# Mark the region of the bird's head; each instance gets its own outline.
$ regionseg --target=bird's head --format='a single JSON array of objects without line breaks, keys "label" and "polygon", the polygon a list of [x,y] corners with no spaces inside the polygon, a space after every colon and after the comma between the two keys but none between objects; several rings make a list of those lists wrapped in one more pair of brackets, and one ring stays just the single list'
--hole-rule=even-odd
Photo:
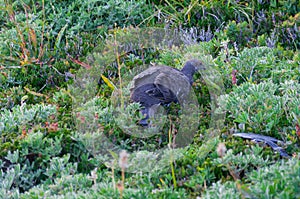
[{"label": "bird's head", "polygon": [[192,59],[187,61],[186,62],[182,70],[187,70],[195,72],[199,70],[204,70],[205,68],[203,62],[199,61],[201,60],[196,59]]},{"label": "bird's head", "polygon": [[191,83],[193,82],[192,78],[195,73],[196,72],[200,70],[205,70],[204,64],[199,60],[197,59],[190,59],[192,60],[188,60],[185,64],[181,71],[184,74],[189,78],[190,82]]}]

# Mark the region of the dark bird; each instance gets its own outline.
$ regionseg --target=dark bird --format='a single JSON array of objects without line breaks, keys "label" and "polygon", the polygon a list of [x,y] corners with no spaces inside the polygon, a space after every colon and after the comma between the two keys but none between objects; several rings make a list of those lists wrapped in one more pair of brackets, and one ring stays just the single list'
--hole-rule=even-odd
[{"label": "dark bird", "polygon": [[186,62],[183,68],[180,70],[167,66],[155,66],[151,67],[134,77],[132,86],[130,89],[130,97],[131,101],[140,103],[142,107],[141,112],[145,117],[138,123],[143,126],[148,126],[148,119],[154,115],[155,109],[161,105],[167,105],[172,102],[179,103],[183,102],[189,94],[191,86],[193,82],[193,74],[200,69],[204,69],[202,62],[195,59],[193,59]]}]

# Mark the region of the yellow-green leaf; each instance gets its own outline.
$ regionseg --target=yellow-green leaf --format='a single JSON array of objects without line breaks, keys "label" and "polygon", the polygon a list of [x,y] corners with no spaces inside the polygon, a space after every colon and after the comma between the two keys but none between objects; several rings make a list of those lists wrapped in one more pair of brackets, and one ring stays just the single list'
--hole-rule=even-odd
[{"label": "yellow-green leaf", "polygon": [[117,89],[117,87],[107,78],[103,75],[101,73],[101,76],[103,80],[110,88],[114,90],[115,89]]}]

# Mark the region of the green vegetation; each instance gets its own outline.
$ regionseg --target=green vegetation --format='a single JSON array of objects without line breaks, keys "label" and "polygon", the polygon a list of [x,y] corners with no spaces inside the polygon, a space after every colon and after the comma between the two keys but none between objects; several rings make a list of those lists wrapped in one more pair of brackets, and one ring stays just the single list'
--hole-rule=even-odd
[{"label": "green vegetation", "polygon": [[[258,0],[230,1],[208,0],[204,1],[154,0],[115,1],[111,0],[43,0],[39,1],[25,0],[0,0],[0,198],[201,198],[300,198],[300,184],[300,2],[296,0],[278,0],[262,1]],[[200,106],[191,106],[189,111],[196,107],[199,111],[191,118],[186,117],[177,104],[171,104],[167,109],[169,113],[162,128],[145,129],[137,137],[124,132],[124,126],[131,130],[142,130],[133,123],[143,116],[139,112],[140,105],[136,103],[128,104],[129,88],[133,76],[144,64],[157,63],[180,68],[185,61],[194,57],[200,58],[208,69],[195,75],[192,87]],[[282,146],[292,158],[286,160],[269,147],[233,137],[231,133],[236,131],[251,132],[274,137],[283,141]],[[185,139],[179,136],[180,128],[188,135],[193,135],[191,144],[183,149],[170,150],[175,144],[174,139]],[[167,45],[171,38],[166,42],[160,32],[154,30],[169,30],[166,36],[180,34],[181,43],[176,46]],[[152,42],[146,43],[136,39],[137,35]],[[160,149],[166,149],[157,156],[156,152]],[[188,126],[181,125],[186,119]],[[121,50],[115,51],[117,45]],[[126,106],[125,112],[120,112]]]}]

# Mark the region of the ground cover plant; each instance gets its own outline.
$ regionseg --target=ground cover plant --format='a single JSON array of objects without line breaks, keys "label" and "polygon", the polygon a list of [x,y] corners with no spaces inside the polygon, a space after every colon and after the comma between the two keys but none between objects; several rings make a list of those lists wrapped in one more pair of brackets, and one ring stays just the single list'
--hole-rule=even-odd
[{"label": "ground cover plant", "polygon": [[[300,198],[300,28],[300,4],[298,0],[242,1],[220,1],[214,0],[200,1],[156,0],[113,1],[93,0],[82,1],[76,0],[43,0],[39,1],[23,0],[0,0],[0,194],[0,198],[292,198]],[[144,116],[139,113],[139,103],[128,103],[126,99],[130,94],[130,83],[134,73],[145,65],[156,63],[180,69],[185,61],[196,56],[210,69],[195,75],[192,87],[199,105],[184,111],[178,104],[172,103],[159,113],[170,113],[164,118],[165,124],[158,130],[154,128],[142,129],[133,124]],[[273,137],[284,142],[279,144],[290,156],[285,158],[268,146],[232,136],[236,132],[255,133]],[[176,139],[190,139],[191,143],[184,148],[174,149]],[[124,132],[124,125],[133,130],[139,129],[144,132],[135,136]],[[164,40],[163,35],[179,36],[180,40]],[[153,39],[150,44],[135,40],[136,36],[145,40]],[[187,117],[186,112],[198,109],[193,117]],[[190,136],[179,136],[180,129]],[[116,46],[123,51],[117,51]],[[188,125],[182,125],[186,120]]]}]

